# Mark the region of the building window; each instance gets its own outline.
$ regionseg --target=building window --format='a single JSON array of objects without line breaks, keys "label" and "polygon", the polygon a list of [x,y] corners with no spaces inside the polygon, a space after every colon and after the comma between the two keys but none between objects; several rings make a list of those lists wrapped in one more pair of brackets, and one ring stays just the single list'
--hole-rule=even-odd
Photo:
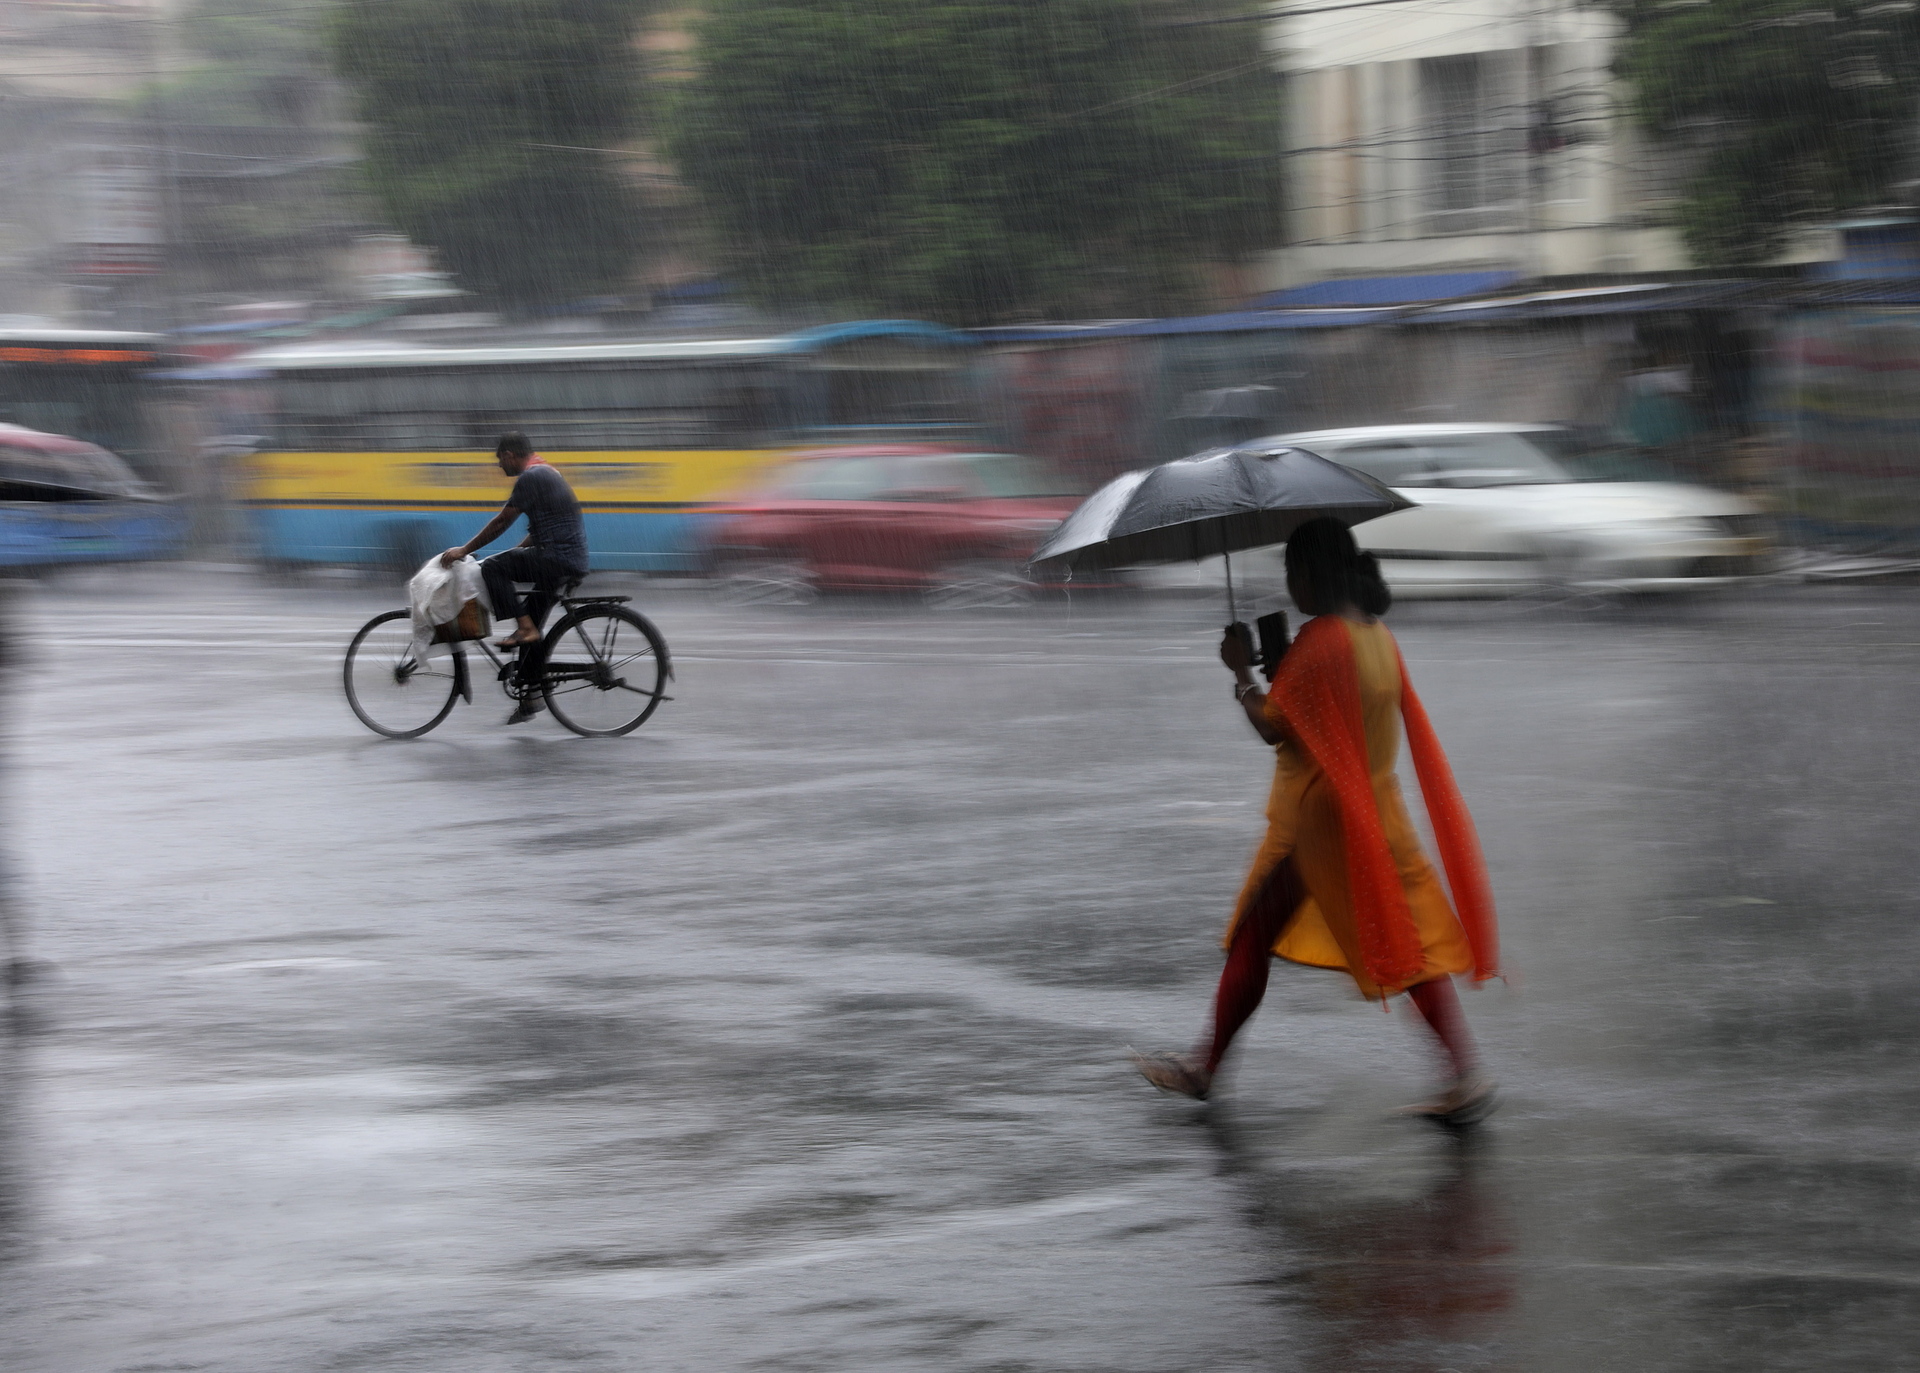
[{"label": "building window", "polygon": [[1526,54],[1520,50],[1424,58],[1419,67],[1421,102],[1429,135],[1426,146],[1428,225],[1432,233],[1462,233],[1518,227],[1523,217],[1528,122],[1524,86]]}]

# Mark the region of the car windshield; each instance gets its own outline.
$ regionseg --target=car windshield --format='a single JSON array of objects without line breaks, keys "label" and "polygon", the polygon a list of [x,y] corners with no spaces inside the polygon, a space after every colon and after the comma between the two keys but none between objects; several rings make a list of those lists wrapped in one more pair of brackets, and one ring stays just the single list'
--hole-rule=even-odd
[{"label": "car windshield", "polygon": [[1328,455],[1393,487],[1487,488],[1500,486],[1633,481],[1679,481],[1685,478],[1673,468],[1625,444],[1570,429],[1542,429],[1519,431],[1444,434],[1365,440]]},{"label": "car windshield", "polygon": [[872,499],[887,483],[888,474],[881,460],[871,457],[841,457],[803,460],[778,473],[767,489],[767,496],[786,499],[853,500]]},{"label": "car windshield", "polygon": [[989,497],[1012,499],[1054,496],[1076,496],[1085,494],[1083,486],[1063,476],[1043,460],[1025,455],[989,453],[967,455],[967,461],[973,466]]},{"label": "car windshield", "polygon": [[932,453],[877,457],[828,457],[799,460],[776,475],[766,488],[767,496],[777,499],[842,500],[928,499],[936,496],[952,499],[1017,499],[1081,494],[1044,461],[1024,455],[999,453]]},{"label": "car windshield", "polygon": [[1024,455],[996,453],[914,455],[895,460],[893,484],[897,491],[937,493],[954,498],[1017,499],[1079,494],[1044,461]]},{"label": "car windshield", "polygon": [[1533,433],[1489,432],[1429,435],[1373,440],[1347,446],[1334,457],[1344,465],[1354,467],[1392,487],[1430,487],[1475,488],[1510,485],[1564,483],[1576,478],[1531,441]]},{"label": "car windshield", "polygon": [[1579,482],[1679,482],[1687,479],[1677,468],[1627,444],[1592,437],[1570,430],[1529,431],[1526,437],[1546,451]]}]

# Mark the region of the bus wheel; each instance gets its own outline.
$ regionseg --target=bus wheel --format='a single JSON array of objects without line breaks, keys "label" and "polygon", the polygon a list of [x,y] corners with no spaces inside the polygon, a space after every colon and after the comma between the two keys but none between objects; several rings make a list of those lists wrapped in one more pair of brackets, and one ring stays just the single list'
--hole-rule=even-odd
[{"label": "bus wheel", "polygon": [[385,527],[380,563],[382,573],[404,580],[410,578],[430,557],[443,550],[434,540],[432,527],[422,522],[391,523]]}]

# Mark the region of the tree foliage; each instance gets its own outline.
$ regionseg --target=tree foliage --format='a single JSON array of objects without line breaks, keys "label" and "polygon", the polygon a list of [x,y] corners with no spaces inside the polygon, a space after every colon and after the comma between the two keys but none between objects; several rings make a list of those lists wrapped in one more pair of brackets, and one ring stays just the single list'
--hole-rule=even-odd
[{"label": "tree foliage", "polygon": [[1202,260],[1232,260],[1277,241],[1280,104],[1256,24],[1191,23],[1246,11],[1218,0],[714,0],[698,32],[699,70],[674,108],[669,142],[681,174],[702,196],[725,271],[763,301],[976,323],[1020,317],[1157,310],[1192,303]]},{"label": "tree foliage", "polygon": [[379,0],[342,7],[331,36],[336,68],[353,87],[364,124],[368,179],[394,222],[418,242],[434,246],[462,283],[516,305],[567,299],[609,290],[622,282],[647,240],[644,207],[608,152],[634,137],[642,124],[645,83],[633,35],[649,7],[645,0]]},{"label": "tree foliage", "polygon": [[1701,148],[1702,165],[1679,209],[1679,224],[1692,257],[1703,265],[1752,265],[1776,256],[1797,229],[1842,212],[1887,202],[1900,194],[1895,183],[1920,171],[1912,164],[1916,100],[1920,98],[1920,17],[1906,0],[1874,0],[1817,9],[1813,0],[1712,0],[1711,4],[1676,5],[1670,0],[1615,0],[1608,6],[1624,19],[1627,33],[1614,67],[1631,85],[1636,115],[1656,135]]}]

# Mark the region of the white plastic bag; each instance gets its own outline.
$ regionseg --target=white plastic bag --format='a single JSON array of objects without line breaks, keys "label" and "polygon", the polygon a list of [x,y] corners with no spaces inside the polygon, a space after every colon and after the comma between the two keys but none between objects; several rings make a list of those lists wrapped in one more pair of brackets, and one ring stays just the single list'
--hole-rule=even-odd
[{"label": "white plastic bag", "polygon": [[[423,662],[438,641],[484,637],[491,627],[491,608],[487,599],[479,562],[470,555],[446,569],[437,554],[423,565],[408,582],[409,601],[413,630],[413,652],[416,659]],[[440,632],[444,629],[456,625],[469,602],[478,608],[477,632]],[[475,623],[470,615],[467,630],[474,629]]]}]

